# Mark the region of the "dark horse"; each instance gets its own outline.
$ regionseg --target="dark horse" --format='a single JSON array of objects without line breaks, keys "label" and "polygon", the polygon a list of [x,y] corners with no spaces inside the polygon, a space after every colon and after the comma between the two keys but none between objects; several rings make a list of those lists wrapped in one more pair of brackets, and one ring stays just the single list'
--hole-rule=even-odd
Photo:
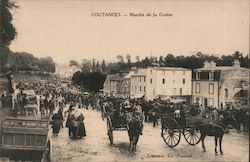
[{"label": "dark horse", "polygon": [[141,124],[140,120],[133,118],[129,120],[127,126],[128,132],[130,143],[130,147],[129,147],[132,152],[135,152],[136,150],[137,143],[139,139],[139,137],[141,133],[142,128],[142,124]]},{"label": "dark horse", "polygon": [[199,128],[199,129],[201,133],[201,138],[203,151],[206,152],[206,150],[204,142],[206,136],[214,136],[215,138],[215,152],[217,155],[217,146],[218,140],[219,138],[220,151],[221,155],[223,155],[222,146],[222,141],[224,133],[230,128],[235,128],[238,132],[240,131],[239,126],[237,122],[234,117],[230,117],[230,116],[225,118],[220,121],[215,121],[207,123],[202,123]]}]

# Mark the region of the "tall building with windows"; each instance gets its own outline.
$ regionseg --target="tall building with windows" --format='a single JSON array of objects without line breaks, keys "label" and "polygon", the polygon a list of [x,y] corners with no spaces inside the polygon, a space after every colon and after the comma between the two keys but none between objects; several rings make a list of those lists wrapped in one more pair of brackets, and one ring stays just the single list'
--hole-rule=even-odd
[{"label": "tall building with windows", "polygon": [[110,96],[123,97],[128,97],[129,90],[123,85],[125,85],[125,81],[124,76],[128,75],[126,74],[128,73],[118,73],[120,74],[112,75],[107,75],[107,76],[103,85],[103,91],[106,96]]},{"label": "tall building with windows", "polygon": [[146,91],[146,73],[147,69],[137,69],[139,70],[135,70],[130,76],[131,80],[130,97],[133,98],[141,98],[145,95]]},{"label": "tall building with windows", "polygon": [[191,96],[191,89],[192,84],[191,82],[192,78],[192,74],[191,70],[185,68],[171,67],[148,67],[146,73],[147,78],[146,85],[147,89],[146,90],[146,94],[145,96],[147,100],[153,100],[156,98],[161,97],[182,97]]},{"label": "tall building with windows", "polygon": [[233,66],[216,66],[214,61],[209,62],[205,61],[203,68],[195,69],[193,72],[192,84],[192,88],[193,102],[205,107],[212,106],[210,107],[222,108],[228,105],[235,105],[236,103],[234,99],[234,95],[240,91],[244,85],[249,85],[249,69],[244,68],[240,67],[240,64],[238,60],[233,61]]},{"label": "tall building with windows", "polygon": [[124,76],[123,86],[122,84],[124,91],[124,95],[126,98],[130,98],[131,90],[131,75],[135,74],[134,73],[134,71],[130,71],[126,76]]}]

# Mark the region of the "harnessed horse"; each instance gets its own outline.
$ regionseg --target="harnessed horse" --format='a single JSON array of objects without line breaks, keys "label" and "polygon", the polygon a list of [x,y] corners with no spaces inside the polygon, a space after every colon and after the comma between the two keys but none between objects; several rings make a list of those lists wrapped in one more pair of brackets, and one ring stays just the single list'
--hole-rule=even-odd
[{"label": "harnessed horse", "polygon": [[203,151],[206,152],[206,150],[204,142],[206,136],[214,136],[215,138],[215,151],[216,155],[218,153],[217,150],[218,139],[219,139],[220,151],[221,155],[223,155],[222,146],[222,141],[224,133],[230,128],[230,125],[234,128],[239,132],[239,126],[237,122],[234,117],[230,117],[230,116],[225,118],[220,121],[218,120],[207,123],[201,123],[201,126],[200,124],[199,129],[201,133],[201,138]]},{"label": "harnessed horse", "polygon": [[134,118],[131,118],[128,122],[127,127],[130,143],[130,147],[129,147],[132,152],[135,152],[136,150],[137,143],[139,139],[140,133],[141,135],[142,126],[141,121],[139,119],[132,117]]}]

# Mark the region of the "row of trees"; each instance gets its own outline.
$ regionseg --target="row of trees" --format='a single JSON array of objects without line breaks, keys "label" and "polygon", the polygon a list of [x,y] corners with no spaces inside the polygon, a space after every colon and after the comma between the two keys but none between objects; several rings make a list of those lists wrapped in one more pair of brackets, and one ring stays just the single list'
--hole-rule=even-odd
[{"label": "row of trees", "polygon": [[18,7],[15,2],[8,0],[1,0],[0,3],[0,31],[1,35],[0,42],[0,73],[4,73],[10,70],[14,72],[18,72],[22,71],[29,72],[50,73],[54,73],[55,71],[55,64],[52,58],[51,57],[39,58],[34,57],[33,55],[28,53],[22,52],[15,52],[17,53],[12,52],[9,48],[10,43],[14,40],[17,34],[16,30],[12,23],[13,18],[11,12],[9,11]]},{"label": "row of trees", "polygon": [[76,72],[73,76],[72,81],[76,84],[86,88],[92,91],[97,91],[102,88],[103,83],[105,79],[105,75],[110,74],[116,74],[120,72],[129,72],[133,68],[146,68],[150,66],[173,67],[181,67],[190,69],[194,69],[203,67],[205,60],[211,60],[215,61],[218,66],[231,66],[234,60],[237,59],[240,61],[242,67],[250,68],[250,61],[249,56],[245,56],[237,50],[236,52],[230,55],[226,56],[224,55],[220,57],[212,55],[206,54],[201,53],[203,52],[197,52],[196,54],[189,56],[175,56],[172,54],[167,54],[164,58],[163,56],[157,57],[154,56],[146,57],[140,60],[139,56],[135,56],[135,62],[131,62],[131,56],[127,54],[125,60],[122,55],[117,55],[117,62],[109,63],[106,64],[105,60],[101,60],[101,64],[94,59],[92,60],[88,60],[84,59],[81,64],[74,60],[69,61],[70,66],[76,66],[81,67],[81,72]]},{"label": "row of trees", "polygon": [[74,73],[72,79],[73,83],[77,84],[91,92],[98,92],[99,90],[103,88],[103,84],[105,80],[106,76],[103,74],[99,72],[94,72],[86,73],[78,71],[79,72]]},{"label": "row of trees", "polygon": [[29,72],[35,72],[44,74],[45,73],[54,73],[56,69],[55,64],[52,58],[50,57],[39,58],[35,57],[31,54],[24,52],[15,52],[15,53],[9,50],[9,48],[5,46],[1,46],[3,47],[0,47],[1,52],[0,57],[0,73],[2,72],[6,72],[10,70],[13,72],[22,72],[20,71]]},{"label": "row of trees", "polygon": [[234,60],[237,59],[240,61],[242,67],[250,68],[250,62],[249,55],[245,56],[237,50],[235,53],[226,56],[224,55],[220,57],[212,55],[206,54],[201,53],[203,52],[197,52],[196,54],[189,56],[185,56],[181,55],[179,56],[175,56],[172,54],[167,54],[164,58],[164,56],[157,57],[153,56],[143,58],[140,60],[139,56],[135,56],[135,62],[131,62],[131,57],[128,53],[125,57],[126,59],[121,55],[117,55],[117,62],[107,63],[103,59],[101,62],[94,60],[96,59],[91,60],[83,59],[81,63],[76,62],[78,61],[72,60],[69,62],[70,66],[76,66],[81,67],[82,72],[86,73],[95,72],[100,72],[106,74],[114,74],[120,72],[127,72],[131,70],[131,68],[146,68],[150,66],[173,67],[181,67],[190,69],[194,69],[203,67],[205,60],[210,60],[208,61],[214,60],[218,66],[231,66]]},{"label": "row of trees", "polygon": [[54,73],[56,68],[53,60],[51,57],[37,58],[35,57],[31,54],[24,52],[21,53],[17,52],[18,53],[11,54],[10,57],[10,62],[9,69],[12,71],[35,71],[41,73]]},{"label": "row of trees", "polygon": [[205,60],[210,60],[208,61],[214,60],[218,66],[231,66],[234,60],[237,59],[240,61],[242,67],[249,68],[250,68],[250,63],[249,56],[244,56],[242,52],[241,54],[238,50],[236,52],[232,54],[227,56],[223,55],[220,57],[212,55],[206,54],[201,53],[203,52],[197,52],[197,53],[190,56],[186,56],[182,55],[178,56],[174,56],[173,54],[168,54],[164,57],[165,56],[156,57],[154,56],[146,57],[140,60],[139,56],[136,56],[135,59],[136,61],[132,63],[130,55],[126,55],[126,57],[127,61],[124,61],[123,56],[119,55],[117,57],[117,70],[120,71],[126,71],[130,69],[131,67],[144,68],[151,66],[172,67],[181,67],[190,69],[194,69],[203,67],[203,62],[204,64]]}]

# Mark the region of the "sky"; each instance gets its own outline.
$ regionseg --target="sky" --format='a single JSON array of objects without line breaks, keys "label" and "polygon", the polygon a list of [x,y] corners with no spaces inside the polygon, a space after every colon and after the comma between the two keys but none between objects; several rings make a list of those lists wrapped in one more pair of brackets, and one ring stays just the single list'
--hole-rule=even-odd
[{"label": "sky", "polygon": [[[190,55],[200,51],[207,54],[213,54],[218,56],[231,54],[238,50],[245,54],[249,54],[249,0],[181,0],[177,1],[149,0],[122,0],[118,1],[112,0],[95,0],[91,1],[83,0],[16,0],[19,9],[12,11],[14,20],[13,21],[18,33],[17,37],[9,47],[15,52],[26,52],[31,53],[37,57],[42,57],[51,56],[55,62],[62,63],[67,63],[73,59],[79,62],[84,58],[89,59],[95,58],[99,60],[104,59],[108,61],[115,61],[117,55],[123,55],[130,54],[133,61],[136,55],[142,58],[146,56],[166,56],[166,54],[171,53],[175,55]],[[118,17],[100,17],[92,16],[93,13],[99,13],[101,12],[116,12],[122,15]],[[154,13],[158,15],[157,17],[147,16],[137,17],[129,16],[130,12],[137,13]],[[159,16],[160,12],[170,14],[173,16]]]}]

